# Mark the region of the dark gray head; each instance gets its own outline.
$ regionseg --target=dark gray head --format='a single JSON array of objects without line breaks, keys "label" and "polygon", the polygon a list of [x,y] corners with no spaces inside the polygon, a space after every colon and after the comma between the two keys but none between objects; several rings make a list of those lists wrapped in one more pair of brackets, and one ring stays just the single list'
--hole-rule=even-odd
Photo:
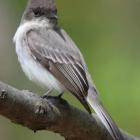
[{"label": "dark gray head", "polygon": [[51,19],[53,20],[57,20],[57,9],[55,3],[55,1],[53,0],[29,0],[27,7],[25,11],[22,19],[29,20],[31,20],[37,18],[47,18],[51,20]]}]

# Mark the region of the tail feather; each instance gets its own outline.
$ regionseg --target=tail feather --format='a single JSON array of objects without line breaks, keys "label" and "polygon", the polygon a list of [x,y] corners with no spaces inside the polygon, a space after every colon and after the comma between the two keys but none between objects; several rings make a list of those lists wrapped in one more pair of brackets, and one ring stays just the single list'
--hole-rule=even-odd
[{"label": "tail feather", "polygon": [[94,110],[100,119],[101,121],[109,132],[111,136],[112,136],[114,140],[122,140],[124,139],[119,129],[115,123],[112,119],[108,112],[105,109],[100,101],[100,100],[96,92],[94,91],[96,90],[89,90],[88,96],[87,99],[88,102]]}]

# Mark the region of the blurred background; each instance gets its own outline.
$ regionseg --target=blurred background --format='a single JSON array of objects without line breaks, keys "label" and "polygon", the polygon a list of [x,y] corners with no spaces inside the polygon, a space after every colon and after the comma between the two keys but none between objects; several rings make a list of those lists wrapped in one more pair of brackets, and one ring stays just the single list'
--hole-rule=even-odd
[{"label": "blurred background", "polygon": [[[132,134],[140,137],[140,1],[138,0],[74,0],[57,0],[57,5],[59,13],[59,23],[68,33],[73,39],[81,50],[85,58],[92,76],[100,93],[100,95],[104,104],[116,122],[121,128]],[[28,89],[35,92],[41,93],[45,92],[42,89],[29,81],[23,73],[17,60],[17,58],[12,40],[15,32],[19,24],[21,16],[26,4],[27,0],[0,0],[0,80],[12,85],[20,89]],[[62,136],[49,132],[43,131],[34,133],[28,129],[12,123],[4,117],[0,116],[0,139],[3,140],[47,140],[63,140]],[[69,94],[65,94],[64,98],[68,100],[72,104],[82,109],[83,108],[78,101]]]}]

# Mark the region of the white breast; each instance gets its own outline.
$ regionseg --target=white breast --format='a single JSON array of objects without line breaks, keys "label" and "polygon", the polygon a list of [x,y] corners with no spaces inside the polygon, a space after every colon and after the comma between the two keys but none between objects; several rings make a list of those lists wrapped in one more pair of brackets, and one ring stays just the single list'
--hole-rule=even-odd
[{"label": "white breast", "polygon": [[43,87],[45,87],[51,89],[53,88],[59,92],[63,92],[64,90],[64,86],[48,71],[40,64],[36,61],[35,62],[35,58],[32,57],[30,53],[31,53],[26,42],[26,33],[31,29],[39,27],[45,24],[43,23],[45,22],[41,22],[33,21],[31,22],[27,22],[20,26],[17,31],[14,37],[14,41],[16,46],[16,51],[18,58],[19,61],[24,72],[30,80],[31,80]]}]

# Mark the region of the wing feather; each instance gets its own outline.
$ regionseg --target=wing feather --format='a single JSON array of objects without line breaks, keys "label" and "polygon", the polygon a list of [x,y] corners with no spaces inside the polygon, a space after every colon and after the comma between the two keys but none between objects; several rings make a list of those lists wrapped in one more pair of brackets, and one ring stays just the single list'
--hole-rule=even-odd
[{"label": "wing feather", "polygon": [[50,30],[43,29],[45,30],[38,31],[40,30],[32,30],[27,33],[27,40],[29,48],[30,49],[32,54],[36,59],[38,61],[54,75],[63,85],[79,99],[89,112],[90,112],[90,110],[85,100],[89,86],[88,83],[84,66],[81,61],[81,56],[79,51],[76,47],[69,46],[74,44],[70,43],[71,39],[68,43],[69,38],[68,37],[64,38],[65,34],[63,37],[63,31],[59,30],[59,33],[57,28],[57,30],[48,29]]}]

